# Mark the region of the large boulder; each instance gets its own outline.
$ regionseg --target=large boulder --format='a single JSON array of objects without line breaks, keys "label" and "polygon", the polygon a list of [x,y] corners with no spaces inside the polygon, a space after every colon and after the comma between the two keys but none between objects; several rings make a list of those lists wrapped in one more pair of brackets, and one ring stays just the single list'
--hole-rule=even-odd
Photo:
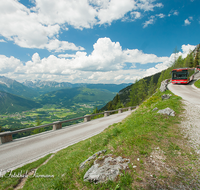
[{"label": "large boulder", "polygon": [[122,158],[121,156],[114,158],[114,156],[112,155],[109,155],[101,157],[94,161],[94,165],[88,170],[84,176],[84,181],[87,181],[97,183],[105,182],[109,180],[114,180],[118,177],[117,176],[121,174],[122,170],[128,169],[128,163],[130,163],[130,160],[125,158]]},{"label": "large boulder", "polygon": [[99,156],[107,151],[108,150],[103,150],[99,151],[94,154],[87,159],[83,162],[81,163],[79,168],[82,169],[84,168],[86,164],[90,162],[92,160],[94,160]]},{"label": "large boulder", "polygon": [[169,81],[169,79],[167,79],[161,82],[160,91],[163,92],[167,90],[167,86]]},{"label": "large boulder", "polygon": [[175,113],[173,109],[172,111],[172,109],[168,107],[162,110],[160,110],[156,113],[165,114],[169,116],[175,116]]}]

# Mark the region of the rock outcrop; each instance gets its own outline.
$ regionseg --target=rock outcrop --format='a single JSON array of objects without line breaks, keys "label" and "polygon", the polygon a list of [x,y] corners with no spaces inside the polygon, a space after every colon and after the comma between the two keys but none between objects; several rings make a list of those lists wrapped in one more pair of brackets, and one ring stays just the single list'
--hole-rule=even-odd
[{"label": "rock outcrop", "polygon": [[173,109],[172,111],[172,109],[168,107],[162,110],[160,110],[156,113],[165,114],[169,116],[175,116],[175,113]]},{"label": "rock outcrop", "polygon": [[167,79],[161,82],[160,91],[163,92],[167,90],[167,86],[169,81],[169,79]]},{"label": "rock outcrop", "polygon": [[102,154],[106,152],[108,150],[101,150],[103,151],[99,151],[94,154],[88,158],[88,159],[81,163],[79,168],[82,169],[84,168],[86,164],[92,160],[94,160],[99,156],[101,155],[99,154]]},{"label": "rock outcrop", "polygon": [[87,181],[96,183],[100,183],[105,182],[109,180],[114,180],[116,179],[118,175],[120,175],[122,170],[128,169],[128,163],[130,163],[130,160],[125,158],[120,157],[122,156],[116,157],[114,157],[114,156],[110,154],[102,157],[101,157],[94,161],[94,165],[88,170],[84,176],[84,181]]}]

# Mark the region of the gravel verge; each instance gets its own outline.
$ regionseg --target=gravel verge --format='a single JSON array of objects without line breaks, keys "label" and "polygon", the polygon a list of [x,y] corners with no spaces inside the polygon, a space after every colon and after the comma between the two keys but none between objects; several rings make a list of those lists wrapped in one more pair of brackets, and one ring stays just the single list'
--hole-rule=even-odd
[{"label": "gravel verge", "polygon": [[198,154],[200,154],[200,105],[195,105],[187,101],[183,100],[182,101],[184,105],[184,109],[186,109],[183,111],[184,117],[183,121],[181,122],[181,126],[183,129],[183,133],[186,138],[188,138],[189,142]]}]

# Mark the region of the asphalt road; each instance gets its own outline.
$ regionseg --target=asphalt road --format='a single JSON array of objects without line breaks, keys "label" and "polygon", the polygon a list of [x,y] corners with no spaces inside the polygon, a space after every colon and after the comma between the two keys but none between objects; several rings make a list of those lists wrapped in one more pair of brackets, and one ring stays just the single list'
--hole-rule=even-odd
[{"label": "asphalt road", "polygon": [[182,84],[174,84],[170,83],[168,86],[168,89],[176,95],[180,96],[181,97],[185,100],[195,105],[196,105],[200,106],[200,89],[199,89],[194,86],[194,82],[198,79],[200,78],[200,72],[196,74],[193,81],[186,85]]},{"label": "asphalt road", "polygon": [[81,123],[68,127],[64,127],[61,129],[54,131],[53,130],[23,138],[18,139],[11,142],[0,145],[0,174],[3,173],[7,170],[12,170],[22,166],[28,163],[30,163],[50,153],[53,153],[58,151],[69,146],[78,142],[84,140],[97,134],[101,132],[106,128],[114,123],[118,123],[131,114],[131,111],[127,111],[119,114],[110,115],[110,116],[97,119],[87,122]]}]

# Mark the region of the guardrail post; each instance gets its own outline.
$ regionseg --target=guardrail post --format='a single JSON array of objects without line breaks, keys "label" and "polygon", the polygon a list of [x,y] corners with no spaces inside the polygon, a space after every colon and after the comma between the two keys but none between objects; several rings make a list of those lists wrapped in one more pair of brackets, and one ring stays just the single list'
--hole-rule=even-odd
[{"label": "guardrail post", "polygon": [[85,115],[84,118],[84,122],[92,121],[91,120],[91,116],[89,115]]},{"label": "guardrail post", "polygon": [[55,122],[54,122],[53,126],[53,130],[57,130],[62,128],[62,123],[59,121]]},{"label": "guardrail post", "polygon": [[104,117],[106,117],[110,115],[110,112],[109,111],[105,111],[104,113]]},{"label": "guardrail post", "polygon": [[130,107],[129,106],[128,111],[131,111],[133,109]]},{"label": "guardrail post", "polygon": [[[5,135],[0,137],[0,144],[6,143],[6,142],[11,142],[14,139],[12,138],[12,134],[9,134],[8,132],[3,132],[1,134],[5,133]],[[7,135],[6,133],[8,133]],[[10,132],[10,131],[9,131]]]},{"label": "guardrail post", "polygon": [[122,109],[120,109],[122,108],[118,109],[118,113],[122,113]]}]

